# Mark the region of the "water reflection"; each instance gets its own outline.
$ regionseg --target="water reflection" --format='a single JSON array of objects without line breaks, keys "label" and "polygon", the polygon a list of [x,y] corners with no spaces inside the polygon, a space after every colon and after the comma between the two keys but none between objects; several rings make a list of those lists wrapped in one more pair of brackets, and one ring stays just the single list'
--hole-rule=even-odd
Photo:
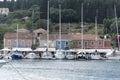
[{"label": "water reflection", "polygon": [[[8,63],[2,67],[1,66],[0,73],[1,74],[0,76],[1,80],[26,80],[24,79],[33,80],[120,80],[120,68],[119,70],[120,65],[120,61],[75,61],[55,60],[16,60],[18,61],[13,61],[9,63]],[[25,79],[23,77],[24,75]],[[6,73],[3,73],[4,72]]]}]

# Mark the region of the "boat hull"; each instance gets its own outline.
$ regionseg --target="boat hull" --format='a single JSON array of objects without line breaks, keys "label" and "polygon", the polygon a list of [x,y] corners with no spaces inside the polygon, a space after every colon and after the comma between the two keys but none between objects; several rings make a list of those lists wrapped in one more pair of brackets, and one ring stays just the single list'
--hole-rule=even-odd
[{"label": "boat hull", "polygon": [[43,52],[42,57],[40,58],[45,59],[53,59],[53,56],[51,52]]},{"label": "boat hull", "polygon": [[11,58],[14,59],[23,59],[23,55],[19,53],[15,53],[11,55]]},{"label": "boat hull", "polygon": [[65,54],[61,51],[57,51],[55,55],[55,58],[58,59],[64,59],[65,58]]},{"label": "boat hull", "polygon": [[71,54],[68,54],[66,57],[66,59],[71,60],[75,59],[75,56]]},{"label": "boat hull", "polygon": [[30,59],[36,59],[40,57],[38,56],[34,53],[29,53],[24,57]]}]

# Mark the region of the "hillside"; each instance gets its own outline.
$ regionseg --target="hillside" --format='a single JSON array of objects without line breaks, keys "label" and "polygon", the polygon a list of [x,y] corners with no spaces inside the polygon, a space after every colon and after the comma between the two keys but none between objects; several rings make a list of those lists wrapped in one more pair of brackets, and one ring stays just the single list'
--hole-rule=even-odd
[{"label": "hillside", "polygon": [[[95,20],[94,20],[96,13],[96,9],[98,9],[98,35],[100,35],[103,39],[103,36],[107,34],[109,38],[111,38],[113,41],[116,35],[116,30],[114,16],[114,10],[113,5],[116,4],[118,20],[118,25],[120,28],[120,18],[119,20],[120,15],[119,14],[120,10],[118,9],[120,5],[118,0],[78,0],[60,0],[58,3],[58,0],[50,0],[50,33],[55,33],[59,29],[58,26],[58,5],[61,4],[62,6],[62,33],[75,32],[81,32],[80,21],[81,23],[81,3],[85,4],[84,5],[84,11],[83,9],[84,17],[83,15],[84,24],[84,34],[90,33],[95,34]],[[5,32],[12,32],[16,30],[16,26],[18,23],[19,27],[20,28],[25,28],[31,31],[36,29],[41,28],[46,29],[47,21],[46,22],[47,8],[47,0],[17,0],[16,2],[13,0],[9,1],[5,0],[2,2],[0,2],[0,7],[6,7],[10,9],[10,12],[8,16],[2,15],[0,15],[0,46],[2,49],[3,40],[3,36]],[[70,31],[69,28],[69,22],[70,24]],[[120,30],[119,31],[120,33]]]}]

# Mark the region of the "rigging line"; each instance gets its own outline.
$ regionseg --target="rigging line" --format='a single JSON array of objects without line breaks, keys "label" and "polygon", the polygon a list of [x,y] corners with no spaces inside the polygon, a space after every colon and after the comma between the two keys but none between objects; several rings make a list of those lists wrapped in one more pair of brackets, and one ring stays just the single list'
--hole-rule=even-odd
[{"label": "rigging line", "polygon": [[26,78],[20,73],[20,71],[15,68],[11,62],[8,63],[11,65],[11,66],[18,74],[19,75],[25,80],[31,80]]}]

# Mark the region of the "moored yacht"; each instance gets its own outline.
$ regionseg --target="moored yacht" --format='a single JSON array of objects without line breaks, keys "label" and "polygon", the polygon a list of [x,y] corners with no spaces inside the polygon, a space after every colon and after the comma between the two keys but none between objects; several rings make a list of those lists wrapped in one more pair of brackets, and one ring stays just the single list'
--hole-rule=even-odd
[{"label": "moored yacht", "polygon": [[101,59],[100,53],[96,50],[95,52],[91,52],[90,54],[91,60],[97,60]]},{"label": "moored yacht", "polygon": [[46,51],[43,52],[41,58],[44,59],[52,59],[53,57],[52,53],[48,51],[49,47],[49,0],[48,0],[47,9],[47,44]]},{"label": "moored yacht", "polygon": [[55,56],[56,59],[64,59],[65,57],[65,55],[62,50],[57,50]]},{"label": "moored yacht", "polygon": [[59,4],[59,43],[60,41],[59,45],[59,49],[57,51],[56,49],[55,58],[60,59],[64,59],[65,57],[65,55],[62,49],[61,48],[61,4]]},{"label": "moored yacht", "polygon": [[66,55],[66,59],[71,60],[75,59],[76,58],[75,55],[74,56],[71,52],[67,52]]},{"label": "moored yacht", "polygon": [[40,57],[33,52],[31,52],[29,53],[24,57],[30,59],[36,59]]},{"label": "moored yacht", "polygon": [[43,51],[41,58],[44,59],[53,59],[53,56],[51,52],[45,51],[44,53]]},{"label": "moored yacht", "polygon": [[3,59],[0,59],[0,63],[6,63],[9,62]]},{"label": "moored yacht", "polygon": [[12,59],[23,59],[23,57],[22,53],[16,51],[12,53],[11,56]]}]

